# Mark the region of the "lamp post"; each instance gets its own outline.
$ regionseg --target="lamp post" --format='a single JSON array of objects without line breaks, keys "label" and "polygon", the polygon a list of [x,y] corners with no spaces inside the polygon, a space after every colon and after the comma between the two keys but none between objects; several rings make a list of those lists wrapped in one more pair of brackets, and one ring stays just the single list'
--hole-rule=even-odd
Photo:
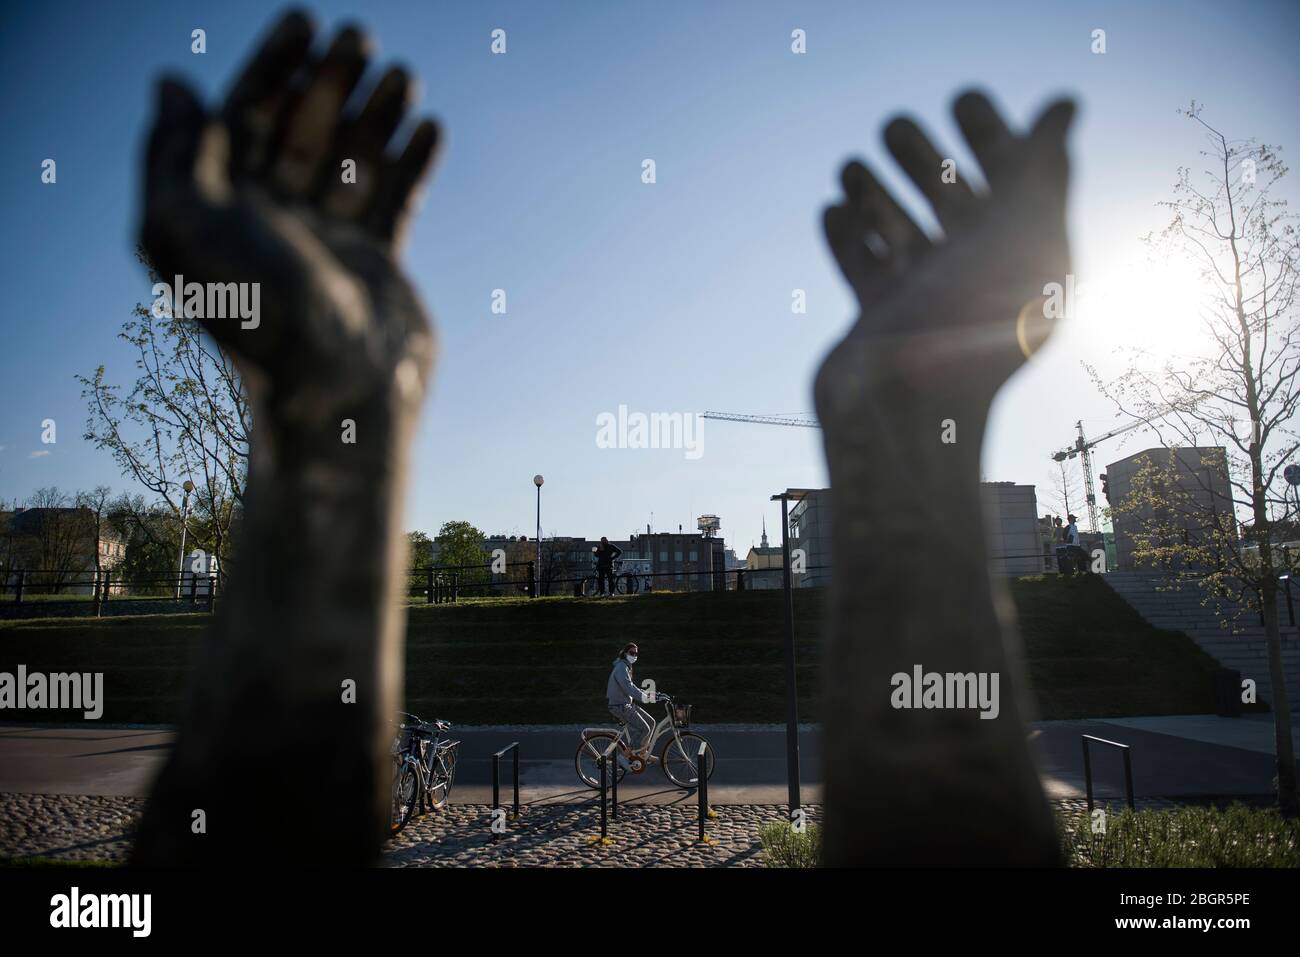
[{"label": "lamp post", "polygon": [[798,714],[793,612],[793,590],[792,586],[788,507],[790,501],[800,502],[808,495],[808,489],[788,489],[784,492],[771,496],[771,501],[781,501],[782,527],[783,576],[785,615],[785,639],[784,656],[787,714],[786,730],[788,801],[791,820],[800,808],[800,766],[798,732]]},{"label": "lamp post", "polygon": [[180,601],[183,579],[183,571],[190,495],[194,488],[193,482],[187,479],[182,486],[184,493],[182,507],[182,533],[178,563],[178,579],[176,589],[176,600]]},{"label": "lamp post", "polygon": [[540,534],[540,495],[544,479],[541,474],[536,474],[533,479],[537,492],[537,517],[535,547],[536,556],[534,573],[533,596],[538,597],[540,593],[541,559]]}]

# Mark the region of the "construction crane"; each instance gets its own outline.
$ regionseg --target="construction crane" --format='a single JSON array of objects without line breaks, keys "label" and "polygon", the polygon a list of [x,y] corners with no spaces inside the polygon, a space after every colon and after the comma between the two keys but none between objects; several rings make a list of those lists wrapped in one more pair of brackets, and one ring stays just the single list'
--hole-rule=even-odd
[{"label": "construction crane", "polygon": [[[1053,461],[1061,462],[1068,458],[1081,457],[1085,483],[1085,495],[1089,513],[1090,529],[1094,534],[1100,530],[1099,514],[1097,508],[1090,450],[1101,443],[1126,432],[1148,424],[1145,420],[1138,420],[1110,431],[1091,440],[1086,439],[1081,420],[1076,423],[1078,436],[1074,445],[1052,455]],[[795,427],[820,428],[820,423],[812,417],[764,415],[752,415],[705,411],[702,417],[710,419]]]},{"label": "construction crane", "polygon": [[1099,515],[1096,502],[1092,470],[1091,450],[1099,444],[1119,435],[1148,424],[1146,420],[1137,420],[1090,440],[1085,437],[1082,420],[1075,422],[1078,434],[1074,445],[1053,454],[1051,458],[1057,463],[1080,456],[1085,485],[1085,497],[1089,513],[1090,531],[1096,533],[1100,531]]},{"label": "construction crane", "polygon": [[820,423],[813,418],[806,418],[795,416],[751,415],[707,411],[702,414],[704,418],[710,419],[795,427],[820,428]]}]

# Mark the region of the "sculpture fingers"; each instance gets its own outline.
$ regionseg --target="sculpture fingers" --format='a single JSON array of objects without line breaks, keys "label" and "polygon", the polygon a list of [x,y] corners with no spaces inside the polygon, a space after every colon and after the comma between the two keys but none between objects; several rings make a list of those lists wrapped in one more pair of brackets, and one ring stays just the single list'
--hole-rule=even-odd
[{"label": "sculpture fingers", "polygon": [[359,219],[372,204],[383,167],[387,145],[400,125],[414,96],[414,85],[407,71],[393,67],[379,80],[361,112],[341,128],[333,148],[333,159],[324,168],[319,186],[321,206],[328,215],[351,220]]},{"label": "sculpture fingers", "polygon": [[354,27],[345,27],[339,31],[325,55],[312,67],[305,89],[293,98],[279,120],[280,127],[272,147],[270,182],[275,189],[292,199],[301,199],[308,195],[319,180],[342,120],[343,108],[369,62],[370,42],[362,31]]},{"label": "sculpture fingers", "polygon": [[425,118],[417,126],[399,157],[384,164],[372,207],[367,217],[367,222],[371,232],[396,250],[402,245],[406,223],[414,209],[421,185],[429,174],[436,160],[441,140],[440,128],[433,120]]},{"label": "sculpture fingers", "polygon": [[861,163],[854,161],[846,165],[840,176],[846,193],[861,211],[871,234],[878,238],[877,254],[886,260],[891,272],[901,272],[930,246],[930,240],[921,229],[871,171]]},{"label": "sculpture fingers", "polygon": [[959,96],[953,105],[953,114],[991,189],[995,192],[1007,186],[1014,180],[1023,164],[1022,143],[1010,130],[1001,116],[987,97],[978,91],[968,91]]},{"label": "sculpture fingers", "polygon": [[307,59],[315,28],[310,18],[301,11],[292,11],[280,20],[248,63],[237,81],[233,85],[222,110],[222,118],[230,134],[230,176],[235,181],[260,173],[270,161],[270,151],[278,117],[291,97],[291,80]]},{"label": "sculpture fingers", "polygon": [[958,172],[954,161],[950,158],[941,157],[927,137],[915,123],[906,118],[896,118],[887,125],[884,136],[886,145],[900,166],[927,199],[945,232],[950,233],[973,212],[975,200],[967,182]]}]

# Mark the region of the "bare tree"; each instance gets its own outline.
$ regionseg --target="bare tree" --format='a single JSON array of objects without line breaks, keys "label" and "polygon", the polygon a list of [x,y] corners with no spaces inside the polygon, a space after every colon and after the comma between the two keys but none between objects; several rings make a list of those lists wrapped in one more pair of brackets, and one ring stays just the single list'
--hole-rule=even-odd
[{"label": "bare tree", "polygon": [[1050,489],[1044,497],[1044,503],[1053,509],[1054,514],[1068,517],[1083,499],[1079,477],[1067,469],[1066,461],[1057,462],[1059,469],[1049,472]]},{"label": "bare tree", "polygon": [[[1126,509],[1140,522],[1134,553],[1147,563],[1166,568],[1173,578],[1196,581],[1222,609],[1230,601],[1240,610],[1262,611],[1269,658],[1270,703],[1274,714],[1278,803],[1287,810],[1297,810],[1296,771],[1277,610],[1278,576],[1286,568],[1272,529],[1279,523],[1290,523],[1297,517],[1280,473],[1300,449],[1294,418],[1300,398],[1300,319],[1297,315],[1297,270],[1300,260],[1294,217],[1272,191],[1288,172],[1276,148],[1249,140],[1231,140],[1204,120],[1196,103],[1183,113],[1204,129],[1209,146],[1201,154],[1208,166],[1198,174],[1181,167],[1171,200],[1160,204],[1171,212],[1170,224],[1147,240],[1163,252],[1195,264],[1206,286],[1199,320],[1209,342],[1203,354],[1157,357],[1135,351],[1125,372],[1111,381],[1093,378],[1125,415],[1147,422],[1169,454],[1140,468]],[[1227,483],[1220,478],[1224,463],[1204,462],[1193,447],[1225,447]],[[1238,528],[1246,549],[1238,548]]]},{"label": "bare tree", "polygon": [[79,491],[75,497],[75,505],[87,512],[86,525],[94,557],[95,588],[98,589],[103,575],[105,534],[111,527],[110,517],[112,490],[107,486],[100,485],[89,491]]},{"label": "bare tree", "polygon": [[[182,510],[183,484],[187,479],[196,483],[190,505],[197,519],[195,545],[215,554],[224,567],[231,550],[231,530],[244,499],[252,415],[241,379],[231,356],[203,334],[201,323],[157,302],[138,305],[118,336],[136,350],[138,376],[125,396],[121,386],[108,383],[103,365],[88,377],[78,375],[89,410],[85,438],[113,455],[123,474],[150,492],[180,517]],[[161,278],[143,251],[137,255],[156,284]]]},{"label": "bare tree", "polygon": [[[540,546],[541,563],[537,570],[537,577],[540,582],[539,593],[544,596],[563,594],[571,591],[574,583],[568,580],[576,576],[569,555],[571,541],[553,536],[549,538],[543,537]],[[537,563],[538,543],[534,540],[522,538],[512,544],[508,552],[510,561],[522,563]],[[519,578],[517,573],[511,577]]]},{"label": "bare tree", "polygon": [[72,498],[56,487],[43,487],[35,491],[27,502],[28,511],[20,516],[20,549],[25,544],[25,560],[40,573],[33,578],[33,584],[49,587],[53,593],[60,593],[87,564],[86,547],[89,536],[87,517]]}]

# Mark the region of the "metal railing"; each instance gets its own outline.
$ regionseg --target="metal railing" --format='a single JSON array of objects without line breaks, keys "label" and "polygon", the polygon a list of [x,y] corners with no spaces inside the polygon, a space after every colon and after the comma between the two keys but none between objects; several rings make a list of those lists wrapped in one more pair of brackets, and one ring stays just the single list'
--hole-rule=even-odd
[{"label": "metal railing", "polygon": [[[0,569],[0,610],[18,605],[83,606],[100,616],[111,602],[131,602],[131,613],[174,612],[181,603],[210,612],[224,593],[229,579],[224,571],[214,576],[188,572],[152,576],[128,575],[116,569],[74,571],[18,568]],[[558,574],[544,567],[540,577],[534,560],[517,562],[426,566],[407,570],[406,601],[445,604],[468,598],[514,597],[544,595],[588,597],[602,593],[595,568]],[[776,565],[758,569],[730,569],[676,568],[666,571],[619,571],[614,574],[616,593],[622,596],[660,592],[681,593],[780,590],[785,568]],[[830,564],[800,566],[793,573],[795,588],[821,587],[829,582]],[[1047,560],[1044,555],[1026,553],[990,556],[990,561]],[[1289,578],[1283,583],[1293,621]]]},{"label": "metal railing", "polygon": [[116,569],[58,570],[0,568],[0,607],[28,606],[47,607],[85,606],[100,616],[105,606],[115,602],[142,603],[168,606],[167,610],[173,610],[177,604],[202,605],[211,610],[225,585],[225,575],[188,572],[149,576],[115,574]]},{"label": "metal railing", "polygon": [[701,741],[698,753],[698,759],[696,772],[698,785],[697,789],[698,803],[698,843],[709,845],[715,843],[706,835],[706,822],[711,813],[708,798],[708,781],[709,777],[708,752],[709,744],[705,741]]},{"label": "metal railing", "polygon": [[1082,743],[1088,812],[1092,812],[1094,808],[1094,797],[1089,742],[1094,742],[1098,744],[1119,749],[1123,756],[1127,805],[1131,809],[1135,809],[1132,776],[1131,753],[1131,746],[1090,735],[1082,735]]}]

